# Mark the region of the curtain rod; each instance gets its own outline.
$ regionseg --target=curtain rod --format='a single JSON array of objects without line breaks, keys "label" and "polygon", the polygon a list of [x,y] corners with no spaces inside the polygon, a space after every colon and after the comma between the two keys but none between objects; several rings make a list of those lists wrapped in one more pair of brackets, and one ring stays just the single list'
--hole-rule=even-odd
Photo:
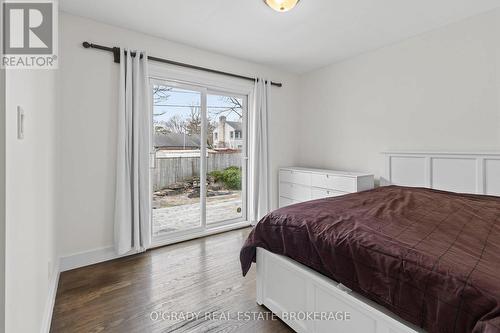
[{"label": "curtain rod", "polygon": [[[164,63],[187,68],[208,72],[223,75],[237,78],[252,81],[257,80],[254,78],[236,74],[226,72],[212,69],[194,65],[179,62],[162,58],[152,56],[148,56],[148,60]],[[114,56],[114,62],[119,64],[120,60],[120,55],[118,47],[109,47],[91,43],[84,41],[82,44],[84,48],[92,48],[110,52],[112,52]],[[282,83],[271,82],[271,85],[278,87],[282,87]],[[135,56],[135,53],[131,53],[132,56]]]}]

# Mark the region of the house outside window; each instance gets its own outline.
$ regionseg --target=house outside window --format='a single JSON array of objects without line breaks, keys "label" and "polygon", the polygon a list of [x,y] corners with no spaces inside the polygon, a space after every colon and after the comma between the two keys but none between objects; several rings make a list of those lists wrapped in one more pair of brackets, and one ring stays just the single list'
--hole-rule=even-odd
[{"label": "house outside window", "polygon": [[227,120],[226,116],[220,116],[218,122],[213,131],[213,136],[214,148],[219,150],[226,149],[242,149],[243,145],[242,125],[242,121],[235,121]]}]

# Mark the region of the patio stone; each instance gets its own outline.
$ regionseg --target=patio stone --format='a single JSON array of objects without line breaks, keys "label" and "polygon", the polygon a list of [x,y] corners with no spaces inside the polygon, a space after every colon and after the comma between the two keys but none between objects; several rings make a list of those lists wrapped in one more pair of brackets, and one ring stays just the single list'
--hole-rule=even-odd
[{"label": "patio stone", "polygon": [[[175,231],[191,229],[200,226],[200,203],[194,203],[162,208],[153,209],[153,235],[157,235]],[[212,200],[207,200],[207,224],[241,217],[242,213],[238,212],[238,208],[242,208],[242,202],[240,197],[229,196],[225,199],[223,195]]]}]

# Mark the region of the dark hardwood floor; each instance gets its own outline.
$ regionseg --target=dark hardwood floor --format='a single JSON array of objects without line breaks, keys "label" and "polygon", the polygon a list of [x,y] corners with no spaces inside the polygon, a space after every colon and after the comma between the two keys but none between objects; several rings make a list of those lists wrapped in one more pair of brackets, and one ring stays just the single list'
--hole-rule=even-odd
[{"label": "dark hardwood floor", "polygon": [[[52,322],[51,332],[253,332],[293,332],[285,324],[278,320],[262,320],[264,316],[271,317],[267,309],[255,303],[255,265],[246,277],[242,278],[239,260],[239,250],[250,230],[247,228],[156,249],[140,254],[61,273]],[[238,312],[245,312],[253,319],[247,320],[240,314],[242,320],[237,320]],[[194,312],[199,317],[192,317]]]}]

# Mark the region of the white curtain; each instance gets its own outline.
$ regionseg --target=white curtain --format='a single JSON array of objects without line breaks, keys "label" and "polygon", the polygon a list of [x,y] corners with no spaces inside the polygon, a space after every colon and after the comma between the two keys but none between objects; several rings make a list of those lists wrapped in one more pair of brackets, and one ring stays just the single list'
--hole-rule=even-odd
[{"label": "white curtain", "polygon": [[251,212],[251,220],[253,224],[257,222],[270,210],[270,190],[268,132],[268,115],[270,88],[270,81],[260,78],[255,81],[253,107],[250,114],[251,127],[250,158],[251,202],[252,211]]},{"label": "white curtain", "polygon": [[149,223],[150,217],[149,166],[150,138],[150,110],[147,56],[144,52],[137,51],[135,57],[130,57],[130,51],[120,49],[119,109],[118,114],[117,162],[116,167],[116,188],[114,226],[115,248],[118,254],[146,251],[150,243]]}]

